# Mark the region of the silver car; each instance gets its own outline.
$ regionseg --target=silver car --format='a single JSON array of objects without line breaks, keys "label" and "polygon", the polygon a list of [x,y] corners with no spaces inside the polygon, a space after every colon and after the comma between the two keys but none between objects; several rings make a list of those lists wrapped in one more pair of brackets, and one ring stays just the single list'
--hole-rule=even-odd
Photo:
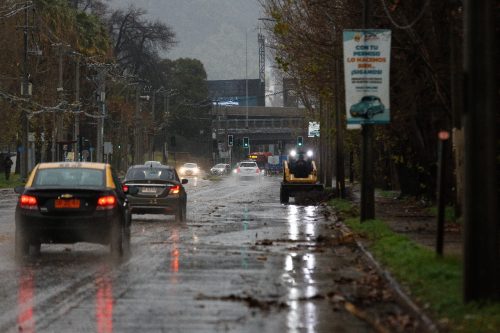
[{"label": "silver car", "polygon": [[213,175],[227,175],[229,174],[231,169],[229,164],[220,163],[218,164],[217,164],[210,169],[210,173]]},{"label": "silver car", "polygon": [[253,180],[260,179],[261,171],[255,161],[242,161],[237,168],[236,171],[237,180],[242,180],[246,179],[249,180]]}]

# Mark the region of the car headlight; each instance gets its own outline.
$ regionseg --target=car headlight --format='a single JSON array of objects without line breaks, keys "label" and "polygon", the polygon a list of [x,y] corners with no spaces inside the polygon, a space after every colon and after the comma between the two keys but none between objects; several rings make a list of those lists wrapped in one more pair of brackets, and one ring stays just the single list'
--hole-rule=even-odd
[{"label": "car headlight", "polygon": [[290,150],[290,156],[295,157],[296,157],[297,153],[296,150],[292,150],[291,152]]},{"label": "car headlight", "polygon": [[307,151],[307,155],[308,157],[312,157],[313,156],[313,152],[314,151],[311,150]]}]

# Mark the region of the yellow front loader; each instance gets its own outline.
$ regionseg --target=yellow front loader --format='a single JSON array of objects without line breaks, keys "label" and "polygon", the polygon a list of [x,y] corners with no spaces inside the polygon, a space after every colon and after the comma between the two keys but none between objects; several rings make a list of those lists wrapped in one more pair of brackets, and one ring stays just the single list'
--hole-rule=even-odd
[{"label": "yellow front loader", "polygon": [[283,181],[281,182],[280,193],[280,203],[288,203],[290,197],[295,197],[296,194],[300,192],[319,191],[324,191],[324,186],[317,180],[317,170],[316,165],[314,161],[310,161],[310,171],[307,175],[301,174],[296,170],[293,170],[293,166],[287,161],[283,161]]}]

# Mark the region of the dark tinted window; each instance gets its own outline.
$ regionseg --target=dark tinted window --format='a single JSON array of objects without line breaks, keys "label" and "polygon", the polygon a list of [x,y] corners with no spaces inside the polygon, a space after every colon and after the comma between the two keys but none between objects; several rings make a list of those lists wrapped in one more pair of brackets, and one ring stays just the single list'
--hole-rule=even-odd
[{"label": "dark tinted window", "polygon": [[104,170],[76,168],[51,168],[49,169],[41,169],[37,171],[33,184],[33,186],[55,186],[59,187],[63,186],[78,187],[104,187]]},{"label": "dark tinted window", "polygon": [[126,177],[127,180],[175,180],[175,175],[173,170],[164,168],[145,167],[143,168],[133,168],[128,170]]}]

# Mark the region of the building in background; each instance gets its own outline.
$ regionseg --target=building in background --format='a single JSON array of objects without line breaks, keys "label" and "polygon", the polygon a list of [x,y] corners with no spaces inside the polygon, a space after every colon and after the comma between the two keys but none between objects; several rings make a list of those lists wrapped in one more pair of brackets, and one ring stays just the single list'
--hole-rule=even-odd
[{"label": "building in background", "polygon": [[[247,95],[248,97],[248,106],[265,106],[265,97],[264,84],[258,79],[239,79],[237,80],[211,80],[207,81],[208,85],[209,95],[214,104],[230,106],[247,106]],[[246,86],[248,80],[248,96]]]}]

